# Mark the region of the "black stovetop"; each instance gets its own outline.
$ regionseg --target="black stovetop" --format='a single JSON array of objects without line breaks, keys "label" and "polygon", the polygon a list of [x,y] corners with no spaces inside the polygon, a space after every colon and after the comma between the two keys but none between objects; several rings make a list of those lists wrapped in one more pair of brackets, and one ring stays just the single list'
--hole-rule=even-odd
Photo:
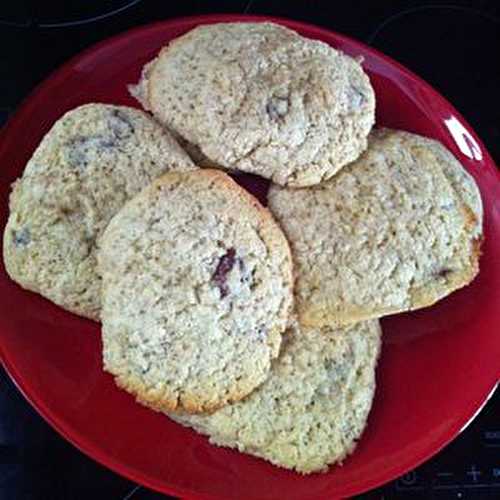
[{"label": "black stovetop", "polygon": [[[480,135],[496,161],[500,165],[500,108],[496,94],[500,88],[500,3],[492,0],[464,1],[374,1],[349,0],[344,2],[247,0],[208,1],[108,0],[14,1],[3,0],[0,4],[0,55],[2,62],[0,84],[0,125],[35,85],[71,56],[97,41],[138,25],[162,19],[194,14],[217,12],[240,12],[276,15],[315,23],[364,41],[398,60],[428,81],[455,105]],[[32,409],[0,368],[0,500],[52,500],[109,499],[146,500],[164,498],[105,469],[82,454],[56,434]],[[359,497],[369,499],[481,499],[500,499],[500,390],[497,391],[475,421],[453,442],[427,463],[391,483]]]}]

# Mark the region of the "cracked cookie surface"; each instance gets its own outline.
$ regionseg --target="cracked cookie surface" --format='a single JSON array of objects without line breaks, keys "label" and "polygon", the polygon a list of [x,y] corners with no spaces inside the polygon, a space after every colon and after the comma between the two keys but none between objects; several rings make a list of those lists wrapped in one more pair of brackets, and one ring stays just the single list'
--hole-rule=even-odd
[{"label": "cracked cookie surface", "polygon": [[324,471],[331,464],[341,461],[352,452],[365,427],[375,391],[375,370],[381,344],[381,331],[377,319],[338,329],[327,327],[302,332],[295,324],[284,334],[282,350],[279,359],[275,360],[268,380],[243,401],[227,406],[210,415],[169,415],[175,420],[209,436],[211,443],[236,449],[265,459],[276,465],[305,473]]},{"label": "cracked cookie surface", "polygon": [[375,97],[371,85],[359,62],[322,42],[302,37],[290,29],[271,23],[223,23],[198,27],[170,43],[144,69],[142,79],[131,91],[159,120],[185,139],[198,156],[221,167],[253,173],[272,180],[280,185],[303,186],[316,184],[330,177],[346,164],[356,159],[366,147],[368,134],[374,122]]},{"label": "cracked cookie surface", "polygon": [[290,251],[287,241],[268,210],[223,172],[208,169],[185,173],[170,173],[161,177],[132,200],[113,218],[101,239],[98,260],[103,279],[102,335],[104,368],[113,374],[118,385],[135,395],[138,401],[158,410],[198,412],[210,411],[246,396],[267,379],[273,358],[278,355],[282,333],[286,328],[293,295]]},{"label": "cracked cookie surface", "polygon": [[68,112],[56,122],[43,139],[26,166],[23,176],[14,183],[10,199],[10,215],[4,234],[4,262],[11,278],[25,288],[39,293],[67,310],[95,320],[99,319],[100,301],[100,279],[96,272],[96,240],[112,217],[124,203],[162,173],[171,170],[190,170],[196,168],[188,156],[165,130],[142,111],[126,107],[103,104],[86,104]]},{"label": "cracked cookie surface", "polygon": [[334,323],[342,324],[428,306],[473,280],[479,269],[479,259],[482,230],[482,206],[479,192],[472,178],[452,155],[438,142],[406,132],[383,129],[372,132],[367,151],[358,159],[325,184],[306,189],[294,190],[272,186],[269,195],[269,207],[282,226],[291,245],[296,275],[296,301],[301,324],[311,326]]}]

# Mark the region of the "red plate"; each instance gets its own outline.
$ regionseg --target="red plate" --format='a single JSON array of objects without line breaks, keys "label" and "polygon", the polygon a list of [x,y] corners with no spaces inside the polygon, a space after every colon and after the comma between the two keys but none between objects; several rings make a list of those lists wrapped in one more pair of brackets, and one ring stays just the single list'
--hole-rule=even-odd
[{"label": "red plate", "polygon": [[[454,153],[480,184],[485,207],[485,241],[480,274],[474,283],[431,308],[411,314],[400,315],[383,320],[384,348],[378,371],[378,389],[366,432],[353,456],[341,467],[333,467],[329,473],[303,477],[234,451],[211,446],[206,439],[133,402],[133,397],[115,388],[111,377],[102,373],[99,326],[68,313],[36,295],[22,290],[8,279],[2,266],[0,274],[0,347],[3,364],[24,394],[48,422],[85,453],[125,476],[162,492],[200,498],[280,498],[297,499],[355,495],[392,479],[421,463],[453,439],[478,411],[496,385],[500,375],[499,289],[500,277],[500,177],[483,145],[459,113],[426,83],[390,59],[351,39],[316,27],[292,21],[273,19],[307,36],[320,39],[354,56],[362,55],[377,96],[377,123],[436,137]],[[173,20],[143,27],[98,44],[62,67],[33,92],[3,130],[0,147],[1,228],[6,223],[9,185],[19,174],[43,135],[65,111],[85,102],[97,101],[137,105],[127,94],[126,84],[137,80],[142,66],[166,42],[201,23],[225,21],[262,21],[261,17],[228,15]]]}]

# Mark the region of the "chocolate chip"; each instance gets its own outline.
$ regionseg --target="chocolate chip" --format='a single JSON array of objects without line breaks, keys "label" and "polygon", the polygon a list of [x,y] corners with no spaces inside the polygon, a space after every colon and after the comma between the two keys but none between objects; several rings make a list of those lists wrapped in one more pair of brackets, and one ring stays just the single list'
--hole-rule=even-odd
[{"label": "chocolate chip", "polygon": [[238,257],[237,256],[236,260],[240,274],[240,282],[243,283],[249,283],[252,279],[252,275],[249,273],[246,265],[242,258]]},{"label": "chocolate chip", "polygon": [[108,122],[111,130],[114,135],[117,139],[124,139],[134,134],[135,130],[133,126],[128,117],[122,111],[118,110],[113,110],[110,117]]},{"label": "chocolate chip", "polygon": [[357,88],[353,86],[351,86],[350,91],[350,101],[351,107],[355,110],[357,110],[362,107],[366,100],[365,95]]},{"label": "chocolate chip", "polygon": [[16,247],[23,247],[29,244],[31,240],[30,231],[26,228],[22,228],[21,230],[17,231],[13,231],[13,242]]},{"label": "chocolate chip", "polygon": [[115,142],[112,138],[101,135],[95,135],[97,136],[81,137],[76,137],[66,144],[68,161],[73,166],[77,168],[82,169],[86,167],[90,160],[89,156],[91,151],[100,151],[111,148],[115,146]]},{"label": "chocolate chip", "polygon": [[288,112],[289,103],[288,98],[280,97],[272,97],[267,103],[266,107],[266,111],[269,116],[273,120],[279,120],[283,118]]},{"label": "chocolate chip", "polygon": [[229,289],[226,280],[227,280],[227,276],[234,266],[235,262],[235,258],[236,252],[234,248],[229,248],[225,254],[221,257],[219,261],[216,269],[212,277],[212,280],[220,290],[221,298],[223,298],[228,295]]},{"label": "chocolate chip", "polygon": [[257,340],[262,343],[267,339],[267,335],[268,331],[266,327],[262,325],[259,325],[257,328],[256,332],[257,336]]},{"label": "chocolate chip", "polygon": [[445,278],[454,271],[451,270],[453,269],[445,268],[444,268],[439,271],[438,271],[437,275],[441,277]]}]

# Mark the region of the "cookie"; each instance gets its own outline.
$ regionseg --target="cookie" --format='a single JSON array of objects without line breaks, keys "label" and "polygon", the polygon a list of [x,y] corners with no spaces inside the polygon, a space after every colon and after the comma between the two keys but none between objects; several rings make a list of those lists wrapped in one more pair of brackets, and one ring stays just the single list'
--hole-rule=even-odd
[{"label": "cookie", "polygon": [[269,373],[272,359],[278,355],[282,334],[286,327],[293,296],[291,256],[288,244],[282,232],[268,211],[224,173],[207,169],[194,172],[165,174],[126,205],[112,220],[101,238],[98,260],[103,279],[102,331],[104,368],[114,375],[118,385],[136,396],[137,400],[155,409],[169,411],[207,412],[244,397],[265,381]]},{"label": "cookie", "polygon": [[[478,187],[473,178],[461,165],[452,154],[442,144],[435,140],[406,132],[400,131],[397,133],[403,143],[429,149],[436,158],[455,191],[465,205],[471,210],[474,215],[476,225],[473,233],[475,237],[482,238],[483,208],[480,193]],[[391,129],[381,129],[378,134],[385,135],[390,135],[394,133]]]},{"label": "cookie", "polygon": [[210,415],[169,415],[176,421],[210,437],[210,443],[235,448],[242,452],[260,457],[276,465],[297,471],[304,474],[324,470],[331,464],[341,461],[352,452],[365,427],[375,391],[375,369],[380,349],[381,331],[378,321],[373,320],[338,329],[328,327],[302,332],[294,325],[284,337],[281,356],[274,362],[271,374],[266,382],[243,401],[225,407]]},{"label": "cookie", "polygon": [[26,166],[23,176],[14,183],[10,199],[10,215],[4,234],[4,262],[9,276],[24,288],[39,293],[67,310],[95,320],[99,319],[100,301],[100,279],[96,272],[96,241],[111,218],[124,203],[162,173],[171,170],[191,170],[196,167],[171,136],[158,124],[142,111],[126,107],[103,104],[87,104],[70,111],[57,121],[43,139]]},{"label": "cookie", "polygon": [[312,326],[334,323],[339,325],[428,306],[472,281],[478,271],[482,212],[480,195],[472,179],[453,156],[438,142],[412,134],[391,130],[382,130],[371,133],[368,150],[356,162],[345,168],[329,182],[309,189],[293,190],[272,186],[269,195],[269,207],[281,224],[290,242],[296,271],[296,299],[301,324]]},{"label": "cookie", "polygon": [[319,183],[330,177],[346,164],[355,160],[366,147],[368,134],[374,122],[375,97],[370,82],[359,62],[322,42],[302,37],[290,29],[271,23],[222,23],[201,26],[174,40],[159,53],[158,57],[146,65],[140,83],[130,90],[159,120],[182,137],[209,162],[224,168],[252,173],[272,180],[280,185],[307,186]]}]

